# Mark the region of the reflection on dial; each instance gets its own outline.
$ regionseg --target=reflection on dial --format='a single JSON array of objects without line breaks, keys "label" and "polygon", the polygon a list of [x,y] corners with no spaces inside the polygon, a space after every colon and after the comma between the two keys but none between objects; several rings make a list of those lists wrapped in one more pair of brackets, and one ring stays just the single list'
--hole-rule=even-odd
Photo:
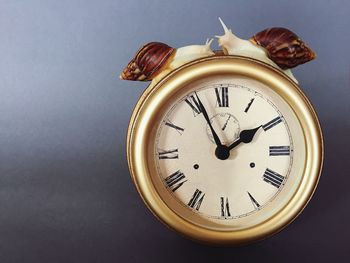
[{"label": "reflection on dial", "polygon": [[245,217],[264,208],[282,190],[291,169],[293,161],[293,145],[292,136],[287,123],[279,109],[267,95],[257,91],[252,87],[247,87],[230,83],[219,83],[208,86],[199,87],[195,90],[207,111],[213,127],[220,138],[221,142],[227,146],[237,139],[240,131],[261,126],[251,143],[242,143],[232,150],[228,160],[219,160],[214,154],[216,146],[213,137],[199,106],[193,90],[175,103],[166,113],[157,132],[155,150],[155,161],[158,173],[165,187],[178,202],[191,211],[207,218],[224,219],[231,219]]}]

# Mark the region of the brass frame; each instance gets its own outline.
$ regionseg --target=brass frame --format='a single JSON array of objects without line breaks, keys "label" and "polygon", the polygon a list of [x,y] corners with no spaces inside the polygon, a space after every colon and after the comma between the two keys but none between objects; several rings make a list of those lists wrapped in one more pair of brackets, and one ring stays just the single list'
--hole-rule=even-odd
[{"label": "brass frame", "polygon": [[[154,85],[150,85],[145,91],[137,103],[130,120],[127,137],[127,159],[132,178],[140,195],[147,206],[157,218],[170,228],[192,239],[206,243],[226,245],[233,245],[244,244],[259,240],[278,232],[294,220],[303,210],[312,196],[319,179],[323,162],[323,139],[320,124],[311,103],[295,83],[280,71],[262,62],[249,58],[237,56],[216,55],[211,57],[204,58],[193,61],[171,72]],[[149,135],[154,126],[154,121],[152,117],[157,108],[149,109],[155,105],[161,106],[172,92],[201,76],[208,76],[214,74],[232,74],[245,76],[262,82],[277,92],[291,106],[299,120],[304,133],[306,148],[306,163],[300,185],[291,199],[282,209],[268,220],[249,228],[236,231],[218,231],[202,227],[185,220],[170,209],[162,199],[152,183],[152,176],[149,172],[148,154],[147,149]]]}]

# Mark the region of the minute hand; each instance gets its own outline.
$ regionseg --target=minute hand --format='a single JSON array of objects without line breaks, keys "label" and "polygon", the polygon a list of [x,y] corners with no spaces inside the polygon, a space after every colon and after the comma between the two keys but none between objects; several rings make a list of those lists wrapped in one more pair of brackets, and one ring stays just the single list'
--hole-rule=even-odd
[{"label": "minute hand", "polygon": [[231,150],[237,146],[241,143],[249,143],[253,140],[254,136],[261,126],[259,126],[253,129],[245,130],[241,131],[239,135],[239,139],[235,141],[229,146],[228,147],[229,150]]},{"label": "minute hand", "polygon": [[202,112],[205,119],[209,126],[213,136],[215,142],[218,147],[222,146],[222,144],[217,134],[213,128],[208,115],[206,110],[203,105],[196,92],[195,93],[195,94],[197,98],[199,106]]}]

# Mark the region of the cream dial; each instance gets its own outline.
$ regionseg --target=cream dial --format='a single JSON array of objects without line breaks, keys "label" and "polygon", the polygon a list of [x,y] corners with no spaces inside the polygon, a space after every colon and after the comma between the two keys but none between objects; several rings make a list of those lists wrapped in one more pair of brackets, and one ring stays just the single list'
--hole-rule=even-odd
[{"label": "cream dial", "polygon": [[[164,186],[175,200],[192,213],[197,213],[201,217],[212,219],[227,220],[245,217],[261,210],[281,192],[289,176],[293,163],[293,135],[284,114],[292,114],[285,105],[281,106],[279,101],[274,101],[270,94],[264,93],[262,89],[256,88],[249,81],[244,85],[239,85],[234,82],[218,82],[208,85],[199,85],[190,91],[172,105],[165,114],[157,131],[154,156],[158,174]],[[249,129],[258,128],[251,142],[239,144],[231,150],[229,158],[224,160],[218,159],[214,152],[217,147],[210,128],[197,99],[201,101],[210,119],[210,123],[217,134],[222,144],[228,146],[239,139],[241,131]],[[283,113],[278,107],[283,107]]]}]

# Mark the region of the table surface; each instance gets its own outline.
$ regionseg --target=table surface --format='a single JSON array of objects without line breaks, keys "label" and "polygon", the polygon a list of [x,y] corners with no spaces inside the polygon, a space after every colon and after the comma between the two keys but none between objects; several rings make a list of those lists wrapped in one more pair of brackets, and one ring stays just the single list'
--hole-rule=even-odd
[{"label": "table surface", "polygon": [[[350,256],[348,245],[350,234],[349,188],[350,178],[347,166],[350,162],[350,120],[349,15],[350,1],[301,1],[258,1],[187,1],[183,0],[171,1],[93,1],[73,0],[21,1],[1,0],[0,5],[0,146],[0,262],[157,262],[238,260],[247,262],[252,261],[282,260],[288,262],[344,260]],[[175,47],[203,43],[208,38],[222,33],[218,15],[240,36],[246,38],[267,27],[280,26],[293,30],[318,53],[317,59],[294,70],[304,92],[308,95],[319,115],[325,138],[325,161],[323,173],[317,190],[309,205],[296,221],[283,231],[267,240],[249,246],[234,248],[218,248],[204,246],[185,239],[169,230],[154,218],[141,201],[130,179],[125,154],[125,142],[127,126],[133,107],[148,83],[119,81],[118,74],[142,44],[151,41],[161,41]]]}]

